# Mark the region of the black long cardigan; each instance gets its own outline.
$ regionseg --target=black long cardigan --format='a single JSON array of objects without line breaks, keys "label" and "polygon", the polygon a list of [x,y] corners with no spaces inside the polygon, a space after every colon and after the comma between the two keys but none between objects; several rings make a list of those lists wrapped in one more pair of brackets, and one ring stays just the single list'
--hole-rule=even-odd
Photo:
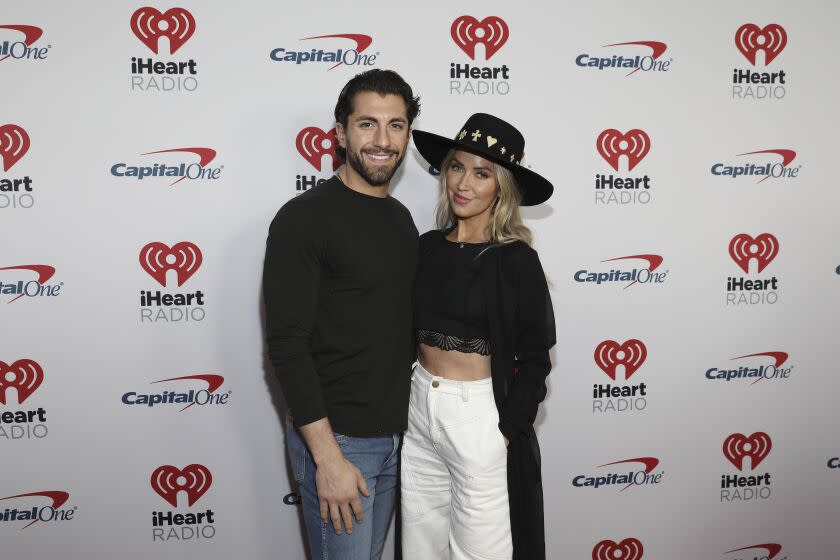
[{"label": "black long cardigan", "polygon": [[549,350],[556,342],[554,315],[545,275],[536,251],[524,243],[519,241],[488,249],[479,256],[481,280],[488,314],[491,355],[491,372],[495,400],[500,416],[499,428],[509,441],[507,460],[509,501],[514,560],[545,560],[544,518],[540,452],[533,425],[539,403],[546,397],[545,379],[551,369]]}]

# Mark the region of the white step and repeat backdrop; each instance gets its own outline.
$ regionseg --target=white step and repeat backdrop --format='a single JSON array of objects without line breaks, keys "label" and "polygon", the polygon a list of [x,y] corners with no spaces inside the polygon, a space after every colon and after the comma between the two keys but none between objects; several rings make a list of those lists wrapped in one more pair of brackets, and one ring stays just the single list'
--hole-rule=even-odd
[{"label": "white step and repeat backdrop", "polygon": [[[0,371],[0,534],[3,558],[304,559],[297,500],[284,455],[282,399],[264,355],[260,283],[266,228],[279,206],[334,172],[332,109],[341,86],[358,71],[383,67],[398,70],[423,98],[417,127],[453,135],[471,112],[495,112],[519,126],[527,138],[527,163],[555,182],[555,196],[525,213],[551,284],[559,330],[549,394],[537,422],[543,449],[548,557],[553,559],[820,560],[836,558],[840,500],[836,345],[840,296],[837,71],[834,49],[839,8],[830,2],[668,2],[516,3],[494,1],[433,4],[214,2],[7,2],[0,14]],[[420,231],[430,230],[437,183],[413,148],[395,182],[393,193],[410,208]]]}]

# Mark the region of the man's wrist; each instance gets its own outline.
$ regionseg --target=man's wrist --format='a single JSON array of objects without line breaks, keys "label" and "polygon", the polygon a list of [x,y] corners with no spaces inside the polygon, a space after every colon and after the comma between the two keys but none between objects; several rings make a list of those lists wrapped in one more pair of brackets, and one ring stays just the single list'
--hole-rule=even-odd
[{"label": "man's wrist", "polygon": [[328,418],[321,418],[313,422],[299,427],[300,432],[306,442],[313,459],[317,466],[333,462],[343,457],[340,449],[334,435]]},{"label": "man's wrist", "polygon": [[311,451],[316,467],[319,467],[325,464],[332,463],[344,457],[337,443],[334,439],[332,445],[326,445],[323,449],[319,449],[317,452]]}]

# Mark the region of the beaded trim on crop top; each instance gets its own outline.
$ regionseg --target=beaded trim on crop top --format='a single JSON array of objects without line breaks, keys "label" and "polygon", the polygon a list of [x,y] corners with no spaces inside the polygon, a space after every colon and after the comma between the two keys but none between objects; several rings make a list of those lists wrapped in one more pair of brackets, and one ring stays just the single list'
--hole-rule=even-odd
[{"label": "beaded trim on crop top", "polygon": [[421,329],[416,329],[417,342],[445,350],[452,350],[467,353],[474,353],[485,356],[490,355],[490,347],[489,340],[482,338],[471,338],[467,339],[427,330]]}]

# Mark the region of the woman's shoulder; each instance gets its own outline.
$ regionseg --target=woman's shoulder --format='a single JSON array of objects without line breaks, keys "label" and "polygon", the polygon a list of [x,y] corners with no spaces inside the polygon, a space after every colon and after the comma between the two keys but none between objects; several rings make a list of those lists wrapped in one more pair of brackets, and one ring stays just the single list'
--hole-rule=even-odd
[{"label": "woman's shoulder", "polygon": [[523,257],[527,259],[538,259],[538,254],[536,250],[522,240],[516,240],[500,246],[499,247],[502,251],[509,255],[512,255],[518,258]]},{"label": "woman's shoulder", "polygon": [[512,272],[521,277],[544,276],[542,265],[537,251],[532,247],[523,241],[518,240],[499,247],[503,268]]}]

